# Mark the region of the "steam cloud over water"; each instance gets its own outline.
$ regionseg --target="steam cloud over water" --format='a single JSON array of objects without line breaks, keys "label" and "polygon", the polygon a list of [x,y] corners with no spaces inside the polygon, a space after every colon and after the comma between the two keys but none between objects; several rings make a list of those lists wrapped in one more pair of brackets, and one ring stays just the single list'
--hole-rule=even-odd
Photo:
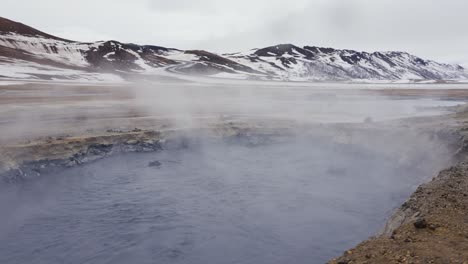
[{"label": "steam cloud over water", "polygon": [[[0,186],[0,210],[3,215],[0,228],[0,263],[253,263],[322,263],[378,231],[394,208],[400,205],[416,187],[449,164],[449,150],[444,141],[408,126],[398,126],[391,123],[373,123],[403,117],[440,114],[446,110],[432,107],[456,105],[453,101],[388,98],[341,87],[342,91],[296,87],[264,87],[260,86],[175,84],[155,85],[141,84],[122,97],[118,88],[109,92],[116,99],[64,101],[20,105],[16,113],[36,109],[37,132],[74,124],[82,129],[132,128],[169,120],[170,128],[184,133],[168,139],[160,153],[124,154],[63,171],[46,174],[19,184]],[[198,130],[204,126],[219,128],[246,126],[249,132],[222,137],[213,135],[209,129]],[[94,99],[109,89],[94,88],[88,91]],[[35,128],[21,119],[21,127]],[[65,87],[63,93],[74,89]]]},{"label": "steam cloud over water", "polygon": [[[122,86],[55,84],[20,84],[12,86],[0,86],[0,94],[9,95],[0,98],[0,127],[2,134],[0,141],[8,143],[12,140],[42,136],[69,135],[79,136],[90,131],[120,130],[131,130],[136,127],[152,129],[167,125],[177,128],[194,128],[205,126],[207,122],[224,122],[271,123],[274,127],[277,122],[291,122],[295,125],[318,123],[361,123],[366,120],[380,121],[406,117],[436,115],[447,112],[435,106],[454,106],[461,103],[454,101],[409,97],[397,99],[380,95],[377,91],[384,88],[401,89],[400,85],[354,85],[332,84],[293,84],[246,82],[229,82],[225,84],[220,81],[214,83],[146,82]],[[436,85],[430,85],[431,89],[447,89]],[[458,89],[463,86],[452,85],[448,88]],[[371,93],[366,89],[375,89]]]},{"label": "steam cloud over water", "polygon": [[[288,0],[172,0],[83,0],[74,2],[59,0],[3,0],[0,18],[0,264],[311,264],[322,263],[344,254],[336,263],[356,262],[361,256],[367,263],[380,257],[405,262],[464,258],[454,248],[466,247],[463,209],[463,187],[468,153],[468,37],[466,33],[468,0]],[[346,251],[366,239],[365,246]],[[391,233],[392,243],[379,239]]]},{"label": "steam cloud over water", "polygon": [[[2,190],[1,209],[4,214],[1,236],[0,263],[60,263],[81,263],[87,261],[121,263],[135,262],[146,263],[321,263],[362,239],[375,233],[393,208],[401,203],[415,187],[443,166],[446,161],[439,159],[444,151],[426,138],[417,138],[405,131],[394,135],[370,138],[369,144],[375,147],[334,143],[327,137],[308,136],[298,137],[277,137],[255,136],[219,140],[202,137],[181,144],[170,144],[164,152],[153,154],[129,154],[108,159],[52,175],[45,175],[42,179]],[[382,139],[391,139],[396,146],[386,147]],[[160,161],[156,167],[147,166],[152,161]],[[409,141],[415,142],[414,146],[405,145]]]}]

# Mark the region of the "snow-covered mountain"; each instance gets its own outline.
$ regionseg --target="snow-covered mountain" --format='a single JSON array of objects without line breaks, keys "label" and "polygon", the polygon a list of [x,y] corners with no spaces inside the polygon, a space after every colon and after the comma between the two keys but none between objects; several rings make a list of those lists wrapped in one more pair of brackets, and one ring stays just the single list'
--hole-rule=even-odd
[{"label": "snow-covered mountain", "polygon": [[251,67],[256,70],[270,73],[284,79],[333,80],[365,79],[374,80],[436,80],[466,78],[468,76],[463,67],[456,65],[443,64],[428,60],[425,60],[405,52],[378,52],[370,53],[351,50],[339,50],[331,48],[325,48],[306,46],[302,48],[289,44],[284,44],[255,50],[248,53],[229,54],[229,58]]},{"label": "snow-covered mountain", "polygon": [[219,54],[201,50],[181,50],[157,46],[122,43],[115,41],[103,41],[87,43],[68,40],[53,36],[30,27],[4,18],[0,18],[0,77],[6,78],[114,81],[145,75],[146,76],[170,74],[201,75],[222,78],[308,81],[387,80],[391,81],[404,80],[451,80],[468,79],[468,74],[462,66],[445,64],[423,59],[404,52],[376,52],[372,53],[306,46],[300,47],[289,44],[279,45],[237,53]]}]

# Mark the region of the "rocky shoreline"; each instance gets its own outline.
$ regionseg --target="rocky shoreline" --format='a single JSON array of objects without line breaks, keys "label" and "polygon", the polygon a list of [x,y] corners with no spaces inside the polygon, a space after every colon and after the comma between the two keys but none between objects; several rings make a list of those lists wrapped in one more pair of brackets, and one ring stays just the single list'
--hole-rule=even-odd
[{"label": "rocky shoreline", "polygon": [[389,220],[383,233],[360,244],[356,248],[346,251],[343,256],[328,262],[332,264],[370,263],[458,263],[463,264],[468,263],[468,163],[464,162],[440,172],[438,176],[428,183],[421,185],[412,195],[409,200],[402,205]]}]

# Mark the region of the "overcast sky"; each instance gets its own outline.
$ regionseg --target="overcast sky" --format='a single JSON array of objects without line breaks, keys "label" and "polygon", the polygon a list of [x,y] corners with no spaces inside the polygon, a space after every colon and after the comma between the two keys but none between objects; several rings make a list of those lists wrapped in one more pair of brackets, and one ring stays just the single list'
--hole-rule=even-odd
[{"label": "overcast sky", "polygon": [[239,51],[281,43],[291,43],[299,45],[311,45],[372,51],[381,50],[402,50],[427,58],[445,62],[460,63],[468,67],[468,0],[235,0],[81,0],[77,1],[57,0],[1,0],[0,16],[19,21],[60,37],[84,41],[115,39],[124,42],[158,45],[183,49],[204,49],[220,52],[228,52]]}]

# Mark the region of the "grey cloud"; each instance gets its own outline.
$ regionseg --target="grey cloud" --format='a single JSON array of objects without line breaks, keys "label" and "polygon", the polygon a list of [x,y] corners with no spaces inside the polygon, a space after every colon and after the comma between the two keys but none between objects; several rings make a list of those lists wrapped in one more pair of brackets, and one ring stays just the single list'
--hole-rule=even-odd
[{"label": "grey cloud", "polygon": [[66,32],[67,37],[88,40],[104,37],[109,37],[126,42],[162,45],[185,49],[200,48],[222,52],[236,51],[280,43],[304,44],[363,50],[404,50],[426,57],[451,62],[468,62],[468,39],[466,13],[468,9],[468,1],[464,0],[323,0],[241,0],[234,1],[212,0],[129,0],[84,0],[72,3],[67,1],[57,0],[32,1],[28,0],[3,0],[1,16],[18,20],[49,32],[58,34]]},{"label": "grey cloud", "polygon": [[195,1],[191,0],[174,0],[170,1],[164,0],[148,0],[148,7],[155,11],[162,12],[166,11],[173,12],[180,12],[184,11],[195,12],[207,12],[214,11],[218,5],[218,1],[210,0],[199,0]]},{"label": "grey cloud", "polygon": [[[465,28],[468,24],[465,18],[465,13],[468,8],[468,2],[459,0],[431,1],[415,0],[411,1],[395,0],[368,1],[362,0],[330,0],[325,3],[317,1],[311,3],[304,9],[278,17],[263,27],[252,29],[236,36],[229,36],[225,39],[212,39],[199,44],[214,47],[220,43],[226,43],[225,47],[233,43],[232,49],[239,45],[245,44],[244,48],[257,46],[255,42],[264,45],[282,43],[294,43],[300,45],[313,45],[373,51],[378,50],[401,50],[408,51],[427,58],[460,63],[468,62],[468,34]],[[235,40],[246,40],[241,42]]]}]

